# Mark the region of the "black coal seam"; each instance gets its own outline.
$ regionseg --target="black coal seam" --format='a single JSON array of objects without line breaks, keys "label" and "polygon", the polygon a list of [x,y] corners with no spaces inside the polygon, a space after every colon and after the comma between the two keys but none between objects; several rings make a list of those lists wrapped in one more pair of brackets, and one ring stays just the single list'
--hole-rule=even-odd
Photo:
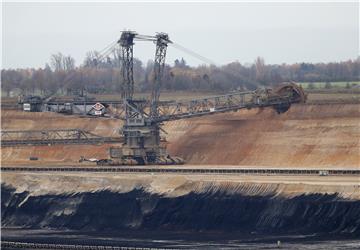
[{"label": "black coal seam", "polygon": [[14,189],[2,184],[2,195],[1,199],[2,213],[2,227],[19,226],[25,228],[45,228],[91,230],[119,230],[123,229],[142,230],[163,230],[224,231],[228,231],[268,233],[299,233],[303,234],[322,233],[347,234],[360,235],[360,201],[354,201],[342,199],[335,194],[331,195],[322,194],[302,195],[293,198],[275,197],[271,195],[263,196],[250,196],[220,192],[189,193],[178,197],[167,197],[157,194],[151,194],[142,189],[135,189],[126,193],[118,193],[109,191],[89,192],[73,194],[31,196],[26,192],[16,194]]}]

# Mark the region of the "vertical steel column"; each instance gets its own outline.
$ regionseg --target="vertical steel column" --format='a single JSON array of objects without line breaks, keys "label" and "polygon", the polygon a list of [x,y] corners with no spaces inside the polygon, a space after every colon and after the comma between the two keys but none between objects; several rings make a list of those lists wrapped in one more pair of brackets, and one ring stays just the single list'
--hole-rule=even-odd
[{"label": "vertical steel column", "polygon": [[156,36],[156,50],[155,54],[154,71],[154,85],[152,90],[151,101],[151,109],[150,116],[152,117],[156,117],[159,115],[158,112],[158,105],[163,74],[165,63],[167,45],[171,42],[167,33],[158,33]]},{"label": "vertical steel column", "polygon": [[119,41],[117,42],[120,44],[121,48],[122,62],[122,66],[121,70],[123,83],[122,84],[122,98],[125,100],[131,100],[133,96],[134,89],[133,68],[133,52],[134,38],[136,35],[136,33],[129,31],[123,31]]}]

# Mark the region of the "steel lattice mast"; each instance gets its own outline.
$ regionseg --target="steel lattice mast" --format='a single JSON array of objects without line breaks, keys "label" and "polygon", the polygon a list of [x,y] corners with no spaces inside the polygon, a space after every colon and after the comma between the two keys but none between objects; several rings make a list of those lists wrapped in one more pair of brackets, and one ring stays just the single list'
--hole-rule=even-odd
[{"label": "steel lattice mast", "polygon": [[162,79],[164,71],[166,54],[166,50],[169,42],[170,44],[171,42],[167,33],[158,33],[156,36],[156,50],[155,54],[154,71],[154,85],[152,90],[151,103],[151,111],[150,116],[156,118],[154,117],[158,117],[158,106],[160,93],[160,89],[162,84]]},{"label": "steel lattice mast", "polygon": [[122,65],[121,69],[122,77],[123,84],[122,82],[122,98],[126,100],[127,99],[132,99],[134,91],[133,67],[133,52],[134,38],[137,34],[135,32],[127,31],[123,31],[119,41],[118,42],[121,47]]},{"label": "steel lattice mast", "polygon": [[[161,146],[160,133],[160,124],[156,119],[159,115],[158,111],[160,90],[165,63],[166,51],[168,43],[171,43],[167,34],[163,33],[159,33],[155,36],[150,36],[140,35],[131,31],[123,31],[118,42],[121,46],[122,64],[122,95],[125,112],[125,121],[122,130],[125,141],[122,147],[122,158],[126,160],[133,160],[140,164],[165,164],[175,162],[180,163],[182,160],[170,157],[166,151],[166,148]],[[152,90],[150,104],[148,100],[137,99],[133,98],[134,91],[133,68],[133,50],[134,40],[139,41],[151,41],[155,43],[156,47],[154,67],[154,81]]]}]

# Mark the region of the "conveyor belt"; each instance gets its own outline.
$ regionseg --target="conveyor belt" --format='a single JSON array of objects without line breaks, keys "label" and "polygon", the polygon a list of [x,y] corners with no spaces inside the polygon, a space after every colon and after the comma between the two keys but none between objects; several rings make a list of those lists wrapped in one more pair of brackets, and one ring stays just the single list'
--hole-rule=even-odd
[{"label": "conveyor belt", "polygon": [[101,137],[103,138],[92,138],[70,139],[54,139],[38,140],[34,139],[30,140],[5,140],[1,141],[1,147],[22,146],[26,146],[31,145],[29,146],[38,145],[44,145],[65,144],[92,144],[113,143],[121,143],[123,142],[123,138],[106,137]]},{"label": "conveyor belt", "polygon": [[[136,247],[129,247],[109,246],[87,245],[64,244],[57,244],[35,243],[21,242],[5,241],[1,241],[1,248],[4,249],[53,249],[74,250],[148,250],[152,249],[155,250],[159,250],[163,248],[158,248]],[[165,248],[168,249],[170,248]]]},{"label": "conveyor belt", "polygon": [[77,129],[55,129],[53,130],[1,130],[1,146],[3,147],[35,145],[42,145],[65,144],[89,144],[112,143],[123,143],[123,137],[105,137],[94,134],[88,131]]},{"label": "conveyor belt", "polygon": [[108,172],[127,173],[156,173],[179,174],[233,174],[231,175],[237,174],[244,175],[242,174],[257,175],[360,175],[360,169],[330,169],[326,170],[322,169],[285,169],[277,168],[279,169],[271,168],[194,168],[184,167],[180,168],[170,167],[148,167],[124,166],[102,167],[84,167],[80,166],[52,167],[9,167],[3,166],[0,171],[9,172],[97,172],[104,173]]}]

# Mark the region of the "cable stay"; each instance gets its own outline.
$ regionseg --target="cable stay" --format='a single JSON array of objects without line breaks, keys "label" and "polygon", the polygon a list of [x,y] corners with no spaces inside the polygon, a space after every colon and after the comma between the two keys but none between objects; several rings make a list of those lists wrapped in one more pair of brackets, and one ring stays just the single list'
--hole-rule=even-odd
[{"label": "cable stay", "polygon": [[[115,49],[115,48],[118,44],[116,39],[115,41],[113,41],[101,50],[100,50],[98,59],[97,60],[101,61],[109,56]],[[75,78],[77,72],[75,71],[66,76],[63,82],[63,86],[67,85],[70,82]],[[54,95],[55,93],[47,97],[47,99]],[[97,65],[100,62],[96,62]]]},{"label": "cable stay", "polygon": [[207,64],[214,65],[216,65],[216,63],[212,61],[212,60],[205,57],[187,48],[176,43],[172,42],[171,45],[175,48],[184,52],[198,59]]}]

